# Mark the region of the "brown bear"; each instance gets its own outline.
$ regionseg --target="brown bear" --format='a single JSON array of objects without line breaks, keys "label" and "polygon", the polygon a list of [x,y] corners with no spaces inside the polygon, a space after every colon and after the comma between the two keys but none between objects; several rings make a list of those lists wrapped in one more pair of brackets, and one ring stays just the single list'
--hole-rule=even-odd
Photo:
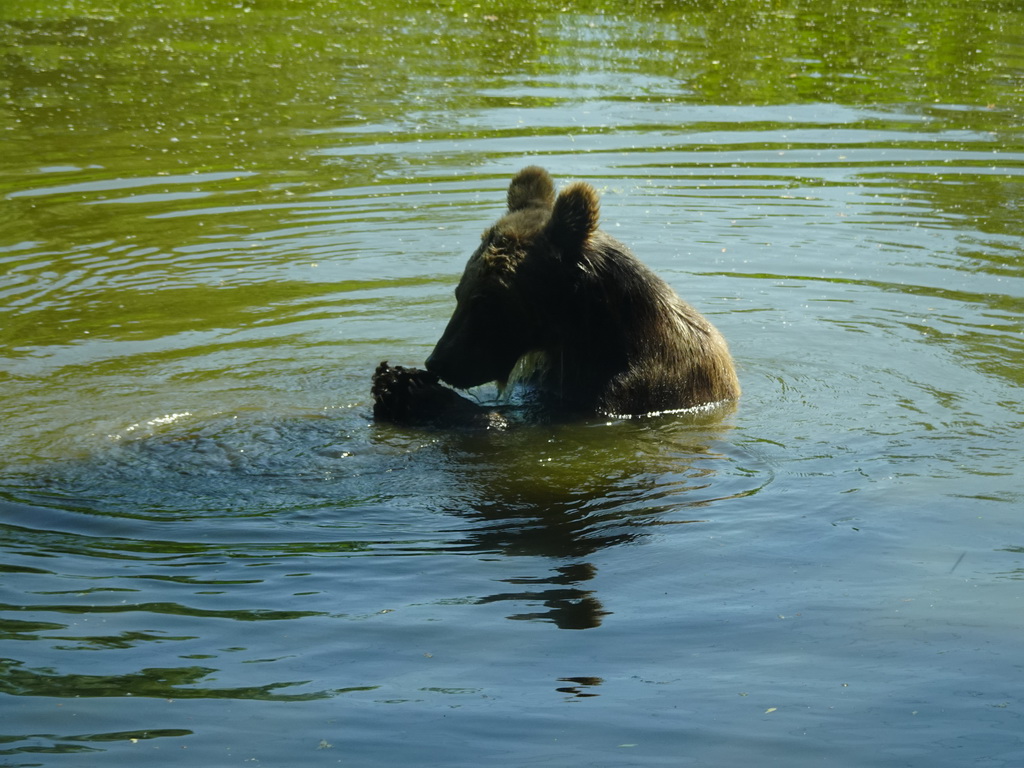
[{"label": "brown bear", "polygon": [[[689,408],[738,399],[740,388],[727,344],[715,327],[634,256],[627,247],[598,229],[599,206],[597,192],[587,183],[573,183],[557,196],[549,173],[533,165],[518,172],[507,191],[508,212],[484,233],[481,244],[470,258],[455,292],[457,307],[425,365],[430,375],[413,369],[378,367],[374,393],[377,412],[396,421],[440,423],[450,411],[456,423],[468,423],[462,407],[449,410],[450,398],[441,393],[435,377],[460,390],[496,380],[503,388],[511,376],[531,386],[548,412],[567,415],[633,416]],[[417,389],[411,400],[400,391],[409,385]]]},{"label": "brown bear", "polygon": [[550,407],[562,411],[617,416],[640,415],[735,400],[741,391],[726,341],[714,326],[633,255],[626,246],[598,229],[599,205],[597,192],[588,183],[572,183],[557,196],[549,173],[534,165],[518,172],[507,191],[508,212],[483,234],[482,242],[470,258],[455,293],[457,305],[425,368],[459,390],[495,380],[503,387],[518,364],[517,378],[531,383]]}]

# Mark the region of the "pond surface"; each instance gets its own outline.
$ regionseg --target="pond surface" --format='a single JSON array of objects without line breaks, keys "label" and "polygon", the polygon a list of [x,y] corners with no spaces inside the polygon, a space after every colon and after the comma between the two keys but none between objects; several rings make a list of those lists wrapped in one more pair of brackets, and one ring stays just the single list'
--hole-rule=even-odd
[{"label": "pond surface", "polygon": [[[358,2],[10,2],[0,10],[0,766],[344,765],[353,766],[1018,766],[1024,763],[1024,254],[1024,14],[1017,3],[763,1],[537,4],[408,2],[394,9]],[[738,409],[716,420],[680,417],[524,427],[507,433],[436,432],[373,424],[368,381],[377,362],[421,365],[453,309],[452,289],[483,228],[499,216],[510,176],[532,162],[546,166],[561,184],[582,178],[601,190],[603,224],[716,323],[732,344],[745,392]]]}]

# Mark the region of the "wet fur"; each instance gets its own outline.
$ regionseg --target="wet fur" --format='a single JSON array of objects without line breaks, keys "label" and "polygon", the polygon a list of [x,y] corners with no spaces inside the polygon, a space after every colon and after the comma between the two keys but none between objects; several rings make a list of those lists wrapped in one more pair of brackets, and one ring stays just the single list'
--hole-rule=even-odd
[{"label": "wet fur", "polygon": [[715,327],[642,263],[623,244],[598,229],[599,207],[597,192],[586,183],[572,184],[555,197],[552,180],[545,170],[532,166],[518,173],[508,189],[508,213],[485,232],[480,246],[470,258],[456,292],[457,308],[427,363],[427,369],[458,389],[493,381],[506,382],[512,373],[534,385],[554,410],[627,416],[680,409],[739,398],[740,387],[725,340]]}]

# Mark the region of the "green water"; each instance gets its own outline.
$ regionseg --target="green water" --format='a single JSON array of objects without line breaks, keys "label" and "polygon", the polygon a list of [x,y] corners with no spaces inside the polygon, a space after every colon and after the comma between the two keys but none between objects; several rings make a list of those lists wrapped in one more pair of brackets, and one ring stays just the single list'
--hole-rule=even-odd
[{"label": "green water", "polygon": [[[0,11],[0,765],[283,765],[818,766],[1018,766],[1024,759],[1019,638],[1022,627],[1024,359],[1024,9],[1012,2],[731,2],[371,4],[356,2],[11,2]],[[730,340],[745,392],[738,409],[718,420],[660,419],[529,427],[504,434],[440,433],[372,424],[368,380],[378,361],[421,365],[453,309],[452,289],[482,230],[501,213],[509,177],[536,162],[563,184],[584,178],[602,193],[602,224],[708,316]]]}]

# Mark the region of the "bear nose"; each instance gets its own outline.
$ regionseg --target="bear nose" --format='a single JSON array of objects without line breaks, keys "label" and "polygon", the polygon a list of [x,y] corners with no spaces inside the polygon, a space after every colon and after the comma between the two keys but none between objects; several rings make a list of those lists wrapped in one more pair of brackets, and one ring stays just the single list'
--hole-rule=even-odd
[{"label": "bear nose", "polygon": [[437,376],[443,381],[452,386],[460,387],[463,386],[460,379],[457,368],[451,364],[451,360],[447,359],[435,349],[427,359],[425,363],[426,370]]}]

